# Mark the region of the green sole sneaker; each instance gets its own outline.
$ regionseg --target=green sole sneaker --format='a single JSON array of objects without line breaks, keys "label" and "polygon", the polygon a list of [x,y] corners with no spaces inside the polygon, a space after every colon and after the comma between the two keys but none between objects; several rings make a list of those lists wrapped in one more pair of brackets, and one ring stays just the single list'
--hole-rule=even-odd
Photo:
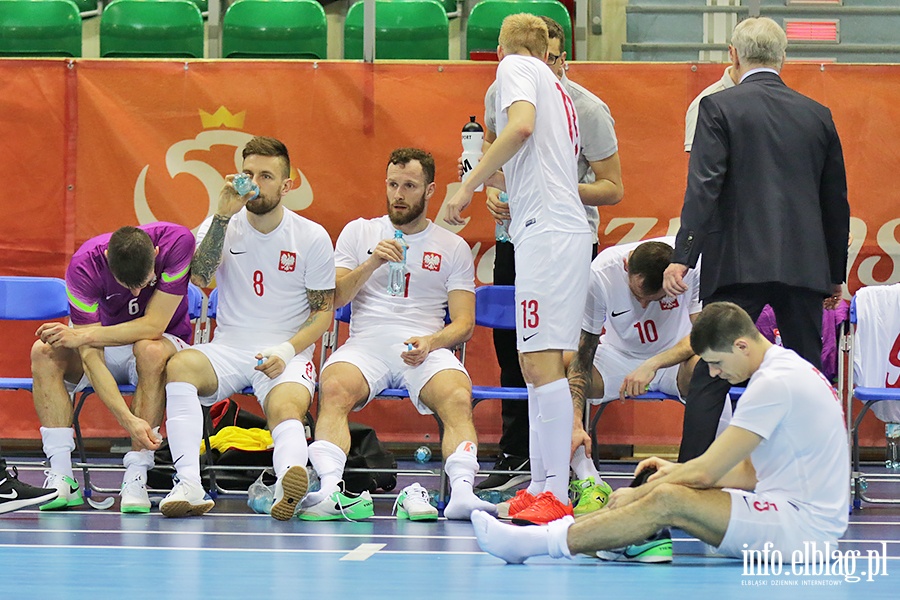
[{"label": "green sole sneaker", "polygon": [[403,489],[399,495],[394,505],[394,509],[399,520],[423,521],[434,521],[438,520],[439,514],[437,508],[432,505],[430,493],[418,483],[414,483]]},{"label": "green sole sneaker", "polygon": [[358,495],[347,492],[336,491],[326,498],[314,505],[300,509],[297,515],[298,519],[306,521],[320,521],[343,520],[356,521],[374,516],[374,506],[370,495],[366,490]]},{"label": "green sole sneaker", "polygon": [[597,557],[602,560],[611,561],[649,563],[671,563],[673,558],[671,534],[668,529],[664,529],[639,544],[629,545],[623,549],[597,552]]},{"label": "green sole sneaker", "polygon": [[72,479],[65,477],[64,479],[69,486],[69,493],[61,493],[57,498],[50,502],[42,505],[38,509],[42,511],[59,510],[83,505],[85,502],[81,491],[77,484]]},{"label": "green sole sneaker", "polygon": [[150,512],[150,507],[140,506],[120,506],[120,512],[126,514],[146,514]]}]

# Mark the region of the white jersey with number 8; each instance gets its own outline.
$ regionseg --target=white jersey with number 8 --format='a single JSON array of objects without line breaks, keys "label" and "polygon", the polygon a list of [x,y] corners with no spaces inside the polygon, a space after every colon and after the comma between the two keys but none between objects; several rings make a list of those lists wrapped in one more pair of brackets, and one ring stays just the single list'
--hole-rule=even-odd
[{"label": "white jersey with number 8", "polygon": [[[307,290],[332,290],[335,286],[334,252],[329,235],[321,225],[287,210],[281,223],[270,233],[262,234],[249,224],[245,207],[232,218],[226,230],[221,262],[216,272],[219,300],[215,338],[222,343],[261,349],[287,341],[296,334],[309,315]],[[206,220],[197,232],[198,248],[208,230],[210,220]],[[303,351],[311,357],[313,346]]]}]

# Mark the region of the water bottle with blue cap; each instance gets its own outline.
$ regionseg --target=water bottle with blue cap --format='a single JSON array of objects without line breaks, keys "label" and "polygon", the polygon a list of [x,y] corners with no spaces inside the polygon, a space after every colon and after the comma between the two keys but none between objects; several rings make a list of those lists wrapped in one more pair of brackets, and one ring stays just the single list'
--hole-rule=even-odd
[{"label": "water bottle with blue cap", "polygon": [[387,289],[388,293],[392,296],[404,296],[405,292],[407,269],[406,262],[406,258],[408,246],[403,237],[403,232],[399,230],[395,230],[394,235],[394,240],[398,241],[402,248],[402,252],[403,256],[402,261],[396,262],[392,261],[388,263],[389,269],[389,279]]},{"label": "water bottle with blue cap", "polygon": [[259,194],[259,188],[250,175],[246,173],[240,173],[234,176],[232,183],[233,187],[241,196],[245,196],[249,193],[254,193],[250,200],[255,199]]}]

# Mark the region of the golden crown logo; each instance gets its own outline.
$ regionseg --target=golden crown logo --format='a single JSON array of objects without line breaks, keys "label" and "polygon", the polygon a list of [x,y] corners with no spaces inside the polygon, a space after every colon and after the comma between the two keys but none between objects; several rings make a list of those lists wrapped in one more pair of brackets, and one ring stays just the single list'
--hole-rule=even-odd
[{"label": "golden crown logo", "polygon": [[212,115],[201,109],[199,109],[200,118],[204,129],[210,129],[222,126],[234,129],[243,129],[246,111],[242,111],[236,114],[232,114],[226,107],[220,106]]}]

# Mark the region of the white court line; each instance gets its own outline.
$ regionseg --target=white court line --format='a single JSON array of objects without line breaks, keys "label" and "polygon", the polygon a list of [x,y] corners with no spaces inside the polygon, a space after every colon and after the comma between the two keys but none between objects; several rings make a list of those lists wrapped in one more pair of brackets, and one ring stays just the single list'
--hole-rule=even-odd
[{"label": "white court line", "polygon": [[[23,549],[21,548],[66,550],[79,549],[85,550],[100,549],[104,550],[161,551],[219,552],[271,553],[286,554],[342,554],[347,555],[347,549],[316,549],[252,548],[218,548],[196,547],[159,547],[97,545],[21,544],[16,544],[0,544],[0,549]],[[450,555],[488,555],[484,552],[480,551],[414,550],[381,551],[380,554],[414,555],[433,555],[437,554]],[[381,546],[378,544],[367,544],[374,546]]]},{"label": "white court line", "polygon": [[366,560],[386,546],[386,544],[364,543],[348,553],[339,560],[343,561],[364,561]]},{"label": "white court line", "polygon": [[[108,511],[89,509],[76,510],[70,509],[63,511],[49,512],[36,509],[25,509],[14,512],[18,514],[30,514],[41,515],[42,519],[53,518],[61,518],[67,515],[87,515],[115,517],[120,518],[122,513],[115,511]],[[261,519],[271,519],[270,515],[245,512],[238,513],[210,512],[203,515],[204,519],[222,518],[233,519],[238,518]],[[900,520],[896,521],[854,521],[851,515],[849,525],[854,526],[889,526],[900,527]],[[376,515],[368,518],[364,522],[368,522],[376,520],[397,520],[395,516],[385,515]],[[161,513],[151,513],[143,517],[162,518]],[[440,517],[439,522],[450,522],[444,517]],[[140,517],[136,515],[136,519]]]},{"label": "white court line", "polygon": [[200,536],[223,537],[270,537],[274,536],[289,538],[346,538],[377,539],[375,538],[422,540],[426,539],[441,540],[476,540],[475,536],[410,535],[392,534],[356,534],[285,532],[271,531],[259,532],[207,531],[190,531],[186,530],[170,531],[155,531],[128,529],[119,530],[93,529],[58,529],[0,528],[0,535],[7,532],[14,533],[37,534],[41,533],[58,534],[62,533],[67,534],[132,535],[136,534],[166,536]]}]

